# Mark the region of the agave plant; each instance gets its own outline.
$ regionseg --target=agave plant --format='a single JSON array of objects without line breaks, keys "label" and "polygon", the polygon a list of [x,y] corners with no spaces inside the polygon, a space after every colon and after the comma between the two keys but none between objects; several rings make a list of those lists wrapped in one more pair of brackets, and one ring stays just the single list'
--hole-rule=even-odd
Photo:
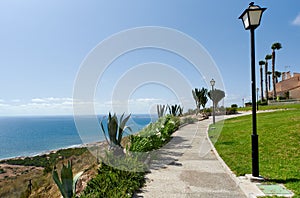
[{"label": "agave plant", "polygon": [[157,105],[157,108],[158,118],[163,117],[166,111],[166,107],[165,109],[166,106],[164,105]]},{"label": "agave plant", "polygon": [[126,117],[123,120],[124,114],[124,112],[121,116],[119,121],[118,118],[116,114],[115,114],[112,116],[110,112],[107,121],[107,129],[105,130],[103,119],[100,124],[103,132],[104,134],[105,139],[109,145],[110,147],[110,149],[118,147],[120,148],[124,148],[121,145],[121,141],[125,130],[127,129],[131,131],[131,128],[127,126],[126,125],[126,124],[130,117],[130,115]]},{"label": "agave plant", "polygon": [[72,165],[70,161],[69,160],[67,165],[66,167],[63,163],[63,166],[61,170],[61,178],[59,178],[56,168],[55,167],[52,173],[52,177],[59,189],[61,193],[64,198],[72,198],[76,193],[76,185],[79,178],[83,173],[85,171],[82,171],[78,173],[73,177],[72,169]]},{"label": "agave plant", "polygon": [[169,106],[168,104],[169,113],[170,115],[177,116],[181,116],[183,112],[183,107],[180,106],[180,105],[174,104],[176,105],[174,105]]}]

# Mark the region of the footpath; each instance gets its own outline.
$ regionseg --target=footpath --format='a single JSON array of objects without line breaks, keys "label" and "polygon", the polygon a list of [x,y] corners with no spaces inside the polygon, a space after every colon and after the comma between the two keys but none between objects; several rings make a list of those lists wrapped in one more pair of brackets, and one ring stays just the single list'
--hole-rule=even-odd
[{"label": "footpath", "polygon": [[[146,175],[146,182],[145,186],[140,193],[134,197],[155,198],[186,198],[184,197],[223,198],[228,197],[232,198],[255,197],[254,195],[258,195],[261,194],[256,185],[245,179],[244,180],[236,177],[230,170],[219,156],[214,147],[211,143],[208,137],[208,127],[212,122],[212,118],[184,126],[174,133],[171,141],[165,146],[154,153],[156,157],[151,163],[150,170],[152,172]],[[227,116],[224,117],[226,120]]]}]

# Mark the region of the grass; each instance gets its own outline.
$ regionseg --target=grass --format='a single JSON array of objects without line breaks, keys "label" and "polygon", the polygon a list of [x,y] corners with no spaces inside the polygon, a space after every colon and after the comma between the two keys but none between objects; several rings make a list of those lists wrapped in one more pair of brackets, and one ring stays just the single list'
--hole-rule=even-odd
[{"label": "grass", "polygon": [[[267,105],[259,106],[259,110],[268,110],[285,109],[300,109],[300,104],[276,104],[272,105]],[[249,111],[253,108],[251,107],[241,107],[236,110],[240,111]]]},{"label": "grass", "polygon": [[[283,183],[286,187],[294,192],[296,197],[300,197],[300,113],[300,105],[292,105],[290,110],[284,110],[267,113],[262,113],[257,115],[257,130],[259,137],[259,153],[260,175],[267,178],[268,182]],[[251,115],[229,119],[225,121],[222,131],[218,139],[214,139],[214,130],[210,130],[210,135],[219,154],[235,174],[239,176],[251,173],[251,136],[252,132],[251,119]],[[216,128],[221,127],[221,123],[216,123]]]}]

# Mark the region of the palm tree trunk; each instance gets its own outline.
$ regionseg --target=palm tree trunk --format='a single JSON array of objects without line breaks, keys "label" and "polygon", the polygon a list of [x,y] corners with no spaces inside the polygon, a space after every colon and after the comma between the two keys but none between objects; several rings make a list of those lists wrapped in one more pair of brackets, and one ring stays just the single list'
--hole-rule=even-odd
[{"label": "palm tree trunk", "polygon": [[260,81],[261,89],[261,103],[264,99],[263,90],[263,69],[261,64],[260,66],[260,73],[261,83]]},{"label": "palm tree trunk", "polygon": [[267,74],[268,70],[268,63],[266,59],[265,68],[265,83],[266,93],[265,91],[266,95],[265,93],[266,97],[266,101],[268,102],[268,78]]},{"label": "palm tree trunk", "polygon": [[268,82],[269,90],[271,90],[271,79],[270,74],[268,77],[269,81]]},{"label": "palm tree trunk", "polygon": [[276,97],[276,83],[275,79],[276,81],[275,76],[275,50],[273,50],[272,55],[272,75],[273,89],[273,96],[276,100],[277,95]]}]

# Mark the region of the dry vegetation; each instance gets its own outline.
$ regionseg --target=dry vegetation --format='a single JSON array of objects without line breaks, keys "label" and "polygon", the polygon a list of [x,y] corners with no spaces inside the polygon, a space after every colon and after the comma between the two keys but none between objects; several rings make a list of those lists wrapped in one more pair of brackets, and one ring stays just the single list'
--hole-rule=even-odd
[{"label": "dry vegetation", "polygon": [[[0,163],[0,198],[25,197],[35,198],[40,197],[45,197],[60,198],[61,195],[57,187],[52,178],[51,172],[45,174],[42,167],[15,165],[13,165]],[[96,146],[89,146],[90,149],[79,156],[72,156],[68,158],[60,160],[56,165],[58,170],[60,170],[63,163],[66,164],[68,160],[71,160],[73,165],[73,172],[76,173],[80,171],[85,170],[84,174],[82,175],[77,184],[77,193],[81,192],[85,187],[87,182],[94,176],[97,174],[97,167],[98,169],[97,161],[95,157],[97,152],[100,156],[106,148],[106,144],[102,143]],[[31,179],[32,188],[30,193],[29,187],[30,181]]]}]

